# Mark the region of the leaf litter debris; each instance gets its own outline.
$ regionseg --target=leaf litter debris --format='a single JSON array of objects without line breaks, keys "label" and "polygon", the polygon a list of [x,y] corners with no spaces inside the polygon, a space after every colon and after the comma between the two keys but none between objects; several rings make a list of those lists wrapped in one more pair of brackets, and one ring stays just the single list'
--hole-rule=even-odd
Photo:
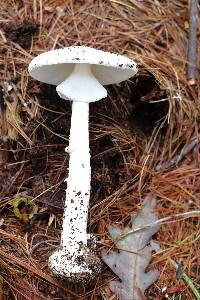
[{"label": "leaf litter debris", "polygon": [[[179,291],[169,295],[172,299],[176,296],[188,300],[194,299],[192,292],[183,279],[179,280],[180,289],[175,281],[176,271],[169,262],[169,257],[184,265],[184,272],[192,281],[195,288],[200,289],[199,248],[199,218],[195,211],[199,211],[200,204],[199,110],[199,55],[196,62],[196,84],[190,86],[187,76],[187,50],[189,30],[184,24],[189,21],[189,7],[187,1],[144,1],[126,0],[122,1],[108,0],[101,1],[23,0],[7,1],[0,4],[0,83],[1,87],[0,102],[0,129],[1,133],[0,146],[0,219],[3,220],[0,230],[0,267],[1,289],[0,296],[9,299],[114,299],[108,285],[114,274],[105,267],[95,286],[81,287],[59,282],[50,273],[47,266],[48,257],[59,244],[63,210],[65,185],[64,180],[67,174],[68,155],[63,152],[68,143],[71,108],[69,103],[62,101],[56,94],[54,87],[39,83],[31,79],[27,73],[27,66],[33,57],[47,50],[74,45],[85,45],[126,55],[134,59],[140,66],[137,76],[125,83],[108,87],[109,101],[91,104],[90,133],[91,139],[92,189],[89,224],[90,231],[98,235],[98,250],[115,249],[108,231],[109,224],[117,223],[122,229],[130,224],[131,214],[137,211],[146,195],[153,194],[157,199],[157,208],[159,220],[183,214],[182,218],[163,224],[156,237],[162,249],[161,253],[153,255],[153,260],[148,270],[155,268],[160,271],[160,279],[145,292],[146,299],[163,299],[162,288],[167,286],[168,290]],[[28,232],[25,231],[23,221],[15,216],[10,201],[21,195],[26,195],[38,207]],[[200,25],[198,20],[197,33],[198,38]],[[188,217],[185,213],[191,211],[192,215]],[[197,37],[197,51],[200,42]]]}]

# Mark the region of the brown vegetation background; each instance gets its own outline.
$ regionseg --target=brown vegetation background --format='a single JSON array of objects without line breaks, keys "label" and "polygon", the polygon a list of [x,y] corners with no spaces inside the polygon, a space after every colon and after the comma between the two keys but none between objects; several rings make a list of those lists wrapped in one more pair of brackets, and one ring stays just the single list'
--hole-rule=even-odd
[{"label": "brown vegetation background", "polygon": [[[189,28],[189,1],[127,0],[89,0],[85,1],[39,0],[9,0],[0,2],[0,109],[1,113],[0,192],[0,299],[93,299],[116,299],[108,289],[108,282],[116,276],[105,266],[94,287],[78,287],[57,281],[50,272],[47,265],[48,257],[59,243],[65,192],[64,180],[67,176],[68,156],[64,150],[68,143],[71,110],[70,103],[62,100],[56,95],[55,88],[36,81],[28,76],[27,67],[32,58],[41,53],[56,48],[74,45],[85,45],[126,55],[138,62],[139,72],[135,77],[121,84],[108,87],[108,98],[90,105],[90,141],[91,145],[92,189],[88,230],[99,235],[98,249],[110,249],[113,245],[106,226],[114,222],[122,226],[129,224],[131,213],[140,209],[144,196],[150,193],[157,197],[157,210],[160,219],[171,215],[171,221],[163,224],[156,238],[162,249],[162,253],[154,256],[151,266],[160,269],[160,276],[158,281],[146,291],[146,299],[166,299],[162,290],[165,286],[170,299],[195,299],[191,291],[185,281],[176,279],[176,271],[170,263],[169,258],[184,266],[184,270],[198,289],[200,285],[200,237],[198,212],[200,206],[199,103],[199,74],[198,72],[196,85],[189,85],[187,75],[187,55]],[[20,217],[13,212],[13,202],[19,200],[19,195],[32,200],[35,205],[28,205],[26,201],[19,205]],[[175,217],[175,215],[193,211],[189,216]],[[198,30],[197,36],[198,50],[200,42]],[[197,71],[199,72],[199,55],[197,61]]]}]

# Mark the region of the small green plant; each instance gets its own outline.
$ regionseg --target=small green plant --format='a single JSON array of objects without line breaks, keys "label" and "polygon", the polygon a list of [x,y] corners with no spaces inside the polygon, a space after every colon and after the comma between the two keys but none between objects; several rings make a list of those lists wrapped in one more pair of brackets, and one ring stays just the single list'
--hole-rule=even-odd
[{"label": "small green plant", "polygon": [[[30,199],[30,197],[26,195],[19,195],[10,201],[10,203],[13,208],[13,212],[16,217],[21,220],[25,222],[30,222],[32,219],[38,208],[37,207],[34,203],[32,199]],[[22,204],[23,209],[19,208],[21,207]]]}]

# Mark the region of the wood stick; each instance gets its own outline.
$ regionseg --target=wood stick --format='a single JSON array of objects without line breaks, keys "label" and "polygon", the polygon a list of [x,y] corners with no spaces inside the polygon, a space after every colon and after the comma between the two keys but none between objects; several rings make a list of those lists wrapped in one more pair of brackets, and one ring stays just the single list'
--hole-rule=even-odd
[{"label": "wood stick", "polygon": [[194,85],[196,82],[196,55],[197,57],[196,48],[196,39],[197,31],[198,11],[198,0],[191,0],[190,7],[190,18],[189,22],[190,28],[189,34],[188,49],[188,64],[187,73],[189,81],[188,81],[190,85]]},{"label": "wood stick", "polygon": [[175,166],[180,162],[193,150],[195,146],[199,144],[199,140],[196,138],[193,140],[188,144],[183,147],[179,155],[177,155],[168,162],[161,164],[161,163],[156,166],[156,171],[158,171],[170,168],[171,167]]}]

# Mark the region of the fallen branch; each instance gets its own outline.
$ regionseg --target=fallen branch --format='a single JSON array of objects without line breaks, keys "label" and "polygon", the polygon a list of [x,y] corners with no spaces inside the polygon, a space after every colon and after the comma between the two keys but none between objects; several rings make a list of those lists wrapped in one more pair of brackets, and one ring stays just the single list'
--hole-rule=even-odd
[{"label": "fallen branch", "polygon": [[196,82],[196,55],[197,57],[196,48],[196,39],[197,31],[198,11],[198,0],[191,0],[190,9],[190,18],[189,23],[190,29],[189,33],[188,50],[188,66],[187,73],[189,81],[188,81],[190,85],[194,85]]},{"label": "fallen branch", "polygon": [[151,223],[149,223],[145,225],[134,229],[135,230],[130,230],[124,234],[124,233],[119,236],[115,241],[116,242],[128,236],[128,235],[135,234],[146,229],[157,226],[158,225],[162,225],[168,223],[180,221],[186,219],[186,218],[197,217],[199,218],[200,214],[200,210],[190,210],[192,211],[181,213],[180,213],[165,217],[157,220]]},{"label": "fallen branch", "polygon": [[197,138],[193,140],[188,144],[183,147],[179,155],[176,155],[171,161],[161,164],[160,162],[156,167],[156,171],[160,171],[162,169],[167,169],[171,167],[175,166],[183,160],[199,143],[199,141]]}]

